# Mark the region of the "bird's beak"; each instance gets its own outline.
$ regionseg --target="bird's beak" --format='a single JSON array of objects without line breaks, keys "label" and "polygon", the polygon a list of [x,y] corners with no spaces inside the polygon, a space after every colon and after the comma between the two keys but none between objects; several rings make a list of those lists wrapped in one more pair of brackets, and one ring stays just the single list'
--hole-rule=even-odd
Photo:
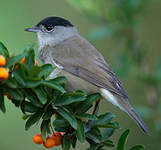
[{"label": "bird's beak", "polygon": [[26,28],[25,31],[30,32],[39,32],[40,30],[40,28],[38,27],[33,27],[29,28]]}]

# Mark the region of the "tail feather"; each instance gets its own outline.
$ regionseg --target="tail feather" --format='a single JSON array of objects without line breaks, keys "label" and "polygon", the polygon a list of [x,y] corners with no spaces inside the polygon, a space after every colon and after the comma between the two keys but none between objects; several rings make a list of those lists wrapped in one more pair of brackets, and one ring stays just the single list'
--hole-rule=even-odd
[{"label": "tail feather", "polygon": [[146,134],[151,135],[149,130],[142,119],[132,107],[130,105],[130,109],[127,109],[125,110],[128,114],[136,123]]},{"label": "tail feather", "polygon": [[136,123],[146,134],[150,135],[150,132],[144,122],[134,109],[132,107],[129,103],[129,100],[127,99],[121,99],[116,96],[115,97],[112,93],[105,89],[101,88],[100,91],[100,92],[102,96],[103,97],[114,105],[118,107],[129,115]]}]

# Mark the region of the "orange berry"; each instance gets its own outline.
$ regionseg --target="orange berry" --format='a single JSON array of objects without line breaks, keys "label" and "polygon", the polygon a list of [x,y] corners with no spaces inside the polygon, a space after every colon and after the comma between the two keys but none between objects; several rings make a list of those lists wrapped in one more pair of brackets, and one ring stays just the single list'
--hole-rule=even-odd
[{"label": "orange berry", "polygon": [[20,63],[25,63],[25,56],[21,59]]},{"label": "orange berry", "polygon": [[59,132],[55,132],[50,136],[55,142],[55,146],[58,146],[62,144],[62,136]]},{"label": "orange berry", "polygon": [[0,66],[5,66],[6,64],[6,60],[4,56],[2,55],[0,55]]},{"label": "orange berry", "polygon": [[0,67],[0,80],[4,80],[8,79],[9,75],[9,74],[6,68]]},{"label": "orange berry", "polygon": [[43,142],[44,147],[49,148],[51,148],[55,146],[55,142],[51,137],[47,137],[46,142]]},{"label": "orange berry", "polygon": [[10,100],[12,100],[11,95],[10,97],[7,93],[3,95],[5,96]]},{"label": "orange berry", "polygon": [[34,143],[38,144],[42,144],[44,141],[41,135],[39,134],[35,134],[33,137],[33,139]]},{"label": "orange berry", "polygon": [[35,64],[33,65],[38,66],[38,63],[35,59]]}]

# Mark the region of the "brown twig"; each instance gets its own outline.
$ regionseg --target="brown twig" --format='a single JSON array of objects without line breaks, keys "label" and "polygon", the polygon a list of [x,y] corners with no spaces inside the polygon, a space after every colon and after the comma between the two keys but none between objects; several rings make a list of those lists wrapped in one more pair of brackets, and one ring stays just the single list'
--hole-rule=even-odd
[{"label": "brown twig", "polygon": [[[100,102],[100,98],[99,100],[97,100],[94,107],[93,112],[93,113],[91,114],[96,115],[97,112],[99,107]],[[91,128],[93,121],[91,120],[90,119],[87,123],[87,127],[90,128]]]}]

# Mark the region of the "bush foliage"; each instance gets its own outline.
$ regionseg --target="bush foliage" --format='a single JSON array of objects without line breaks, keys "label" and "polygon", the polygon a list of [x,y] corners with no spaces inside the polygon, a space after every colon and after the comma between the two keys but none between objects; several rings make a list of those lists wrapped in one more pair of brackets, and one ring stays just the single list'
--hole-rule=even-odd
[{"label": "bush foliage", "polygon": [[[50,73],[54,70],[53,65],[47,64],[40,66],[35,65],[35,57],[34,50],[31,45],[25,49],[23,53],[15,56],[11,56],[8,51],[6,47],[0,42],[0,55],[4,55],[7,61],[5,67],[9,72],[9,78],[6,80],[0,80],[0,108],[3,113],[7,112],[6,111],[4,94],[10,97],[12,103],[21,110],[23,114],[23,118],[26,122],[25,125],[25,129],[27,130],[34,125],[39,122],[41,124],[40,127],[41,136],[45,140],[48,135],[55,131],[60,132],[65,132],[62,139],[62,150],[68,150],[72,147],[75,148],[77,141],[82,143],[86,141],[90,146],[87,150],[103,150],[107,147],[114,147],[115,145],[113,141],[109,139],[113,134],[115,130],[119,128],[118,123],[111,120],[116,116],[109,112],[105,112],[104,114],[99,114],[99,103],[101,100],[99,93],[95,93],[88,95],[83,91],[77,91],[70,93],[65,90],[65,85],[68,80],[64,77],[59,77],[52,79],[49,78]],[[117,150],[125,150],[125,145],[126,139],[129,133],[129,130],[126,130],[121,136],[117,145]],[[144,149],[142,145],[137,145],[129,150],[140,150]],[[90,109],[94,109],[92,113],[88,113]],[[20,63],[23,58],[25,58],[24,62]]]}]

